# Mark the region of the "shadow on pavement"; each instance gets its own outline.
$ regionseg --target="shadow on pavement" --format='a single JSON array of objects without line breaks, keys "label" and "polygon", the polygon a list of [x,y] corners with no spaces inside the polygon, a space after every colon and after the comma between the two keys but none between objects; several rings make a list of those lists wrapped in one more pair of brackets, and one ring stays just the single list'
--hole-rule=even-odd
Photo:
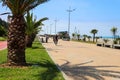
[{"label": "shadow on pavement", "polygon": [[66,61],[66,63],[58,67],[62,68],[61,69],[66,75],[74,78],[74,80],[90,80],[88,77],[92,78],[96,80],[105,80],[104,76],[105,77],[109,77],[116,78],[120,79],[120,72],[118,71],[110,70],[106,70],[106,68],[111,68],[109,67],[114,68],[119,68],[120,66],[83,66],[83,65],[88,63],[92,63],[94,61],[91,61],[79,64],[74,65],[70,65],[70,62],[68,61]]}]

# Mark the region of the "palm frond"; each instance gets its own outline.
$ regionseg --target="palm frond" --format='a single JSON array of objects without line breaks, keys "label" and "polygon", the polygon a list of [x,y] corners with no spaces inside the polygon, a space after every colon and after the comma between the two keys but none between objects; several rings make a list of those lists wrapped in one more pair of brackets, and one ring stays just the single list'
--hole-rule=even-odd
[{"label": "palm frond", "polygon": [[30,3],[29,6],[26,7],[26,11],[28,11],[34,8],[39,5],[49,1],[50,0],[33,0],[33,3],[32,0],[31,1],[31,5]]},{"label": "palm frond", "polygon": [[28,35],[32,33],[34,29],[34,23],[32,19],[33,19],[33,14],[31,14],[28,12],[27,11],[27,16],[25,17],[26,23],[26,34],[28,34]]},{"label": "palm frond", "polygon": [[36,33],[40,31],[42,27],[39,27],[43,25],[43,23],[42,22],[46,20],[48,20],[48,18],[46,17],[41,19],[37,21],[36,22],[36,17],[34,20],[33,15],[33,13],[27,12],[27,16],[25,17],[26,25],[27,25],[26,28],[26,33],[27,35],[31,35],[32,33]]},{"label": "palm frond", "polygon": [[34,27],[36,27],[44,25],[42,22],[46,20],[48,20],[48,18],[46,17],[43,18],[37,21],[34,25]]},{"label": "palm frond", "polygon": [[34,8],[39,5],[48,1],[50,0],[0,0],[1,1],[3,2],[3,5],[7,5],[11,11],[13,15],[23,15],[27,12],[25,11],[28,11]]},{"label": "palm frond", "polygon": [[20,8],[22,12],[30,11],[32,9],[41,4],[49,1],[50,0],[24,0],[24,4],[22,4],[21,8]]}]

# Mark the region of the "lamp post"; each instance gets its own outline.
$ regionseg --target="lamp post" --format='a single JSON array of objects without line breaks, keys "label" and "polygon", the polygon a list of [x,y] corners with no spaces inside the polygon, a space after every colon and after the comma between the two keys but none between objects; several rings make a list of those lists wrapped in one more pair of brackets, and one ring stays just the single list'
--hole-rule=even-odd
[{"label": "lamp post", "polygon": [[52,25],[54,24],[50,24],[50,36],[52,31]]},{"label": "lamp post", "polygon": [[70,18],[71,12],[75,11],[75,9],[71,9],[71,7],[69,7],[68,11],[67,9],[68,15],[68,34],[70,34]]},{"label": "lamp post", "polygon": [[56,25],[58,20],[57,19],[53,20],[55,21],[55,35],[56,33]]}]

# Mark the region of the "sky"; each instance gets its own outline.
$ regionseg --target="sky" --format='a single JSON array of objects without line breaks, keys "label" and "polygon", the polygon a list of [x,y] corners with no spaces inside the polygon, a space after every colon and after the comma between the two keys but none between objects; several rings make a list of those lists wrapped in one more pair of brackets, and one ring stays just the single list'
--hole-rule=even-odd
[{"label": "sky", "polygon": [[[97,36],[112,36],[112,34],[110,30],[113,27],[117,27],[118,31],[117,30],[117,35],[120,35],[120,0],[51,0],[45,3],[40,5],[31,11],[37,18],[38,19],[40,19],[44,17],[48,17],[50,19],[44,22],[45,25],[43,26],[41,34],[48,33],[54,34],[55,32],[55,19],[56,21],[56,32],[63,31],[68,31],[68,16],[69,16],[67,11],[71,6],[71,10],[75,9],[75,11],[71,12],[70,19],[70,34],[77,32],[81,35],[86,34],[91,36],[93,35],[89,32],[93,29],[97,29],[98,31]],[[8,12],[9,10],[9,9],[0,5],[0,13],[4,12]],[[6,20],[6,16],[0,16],[3,20]]]}]

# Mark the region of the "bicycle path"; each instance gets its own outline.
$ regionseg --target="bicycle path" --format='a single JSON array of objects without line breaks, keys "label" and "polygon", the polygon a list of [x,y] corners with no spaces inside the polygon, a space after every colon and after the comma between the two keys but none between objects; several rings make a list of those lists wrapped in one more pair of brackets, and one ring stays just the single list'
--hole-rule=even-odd
[{"label": "bicycle path", "polygon": [[0,50],[6,49],[7,47],[7,41],[0,41]]}]

